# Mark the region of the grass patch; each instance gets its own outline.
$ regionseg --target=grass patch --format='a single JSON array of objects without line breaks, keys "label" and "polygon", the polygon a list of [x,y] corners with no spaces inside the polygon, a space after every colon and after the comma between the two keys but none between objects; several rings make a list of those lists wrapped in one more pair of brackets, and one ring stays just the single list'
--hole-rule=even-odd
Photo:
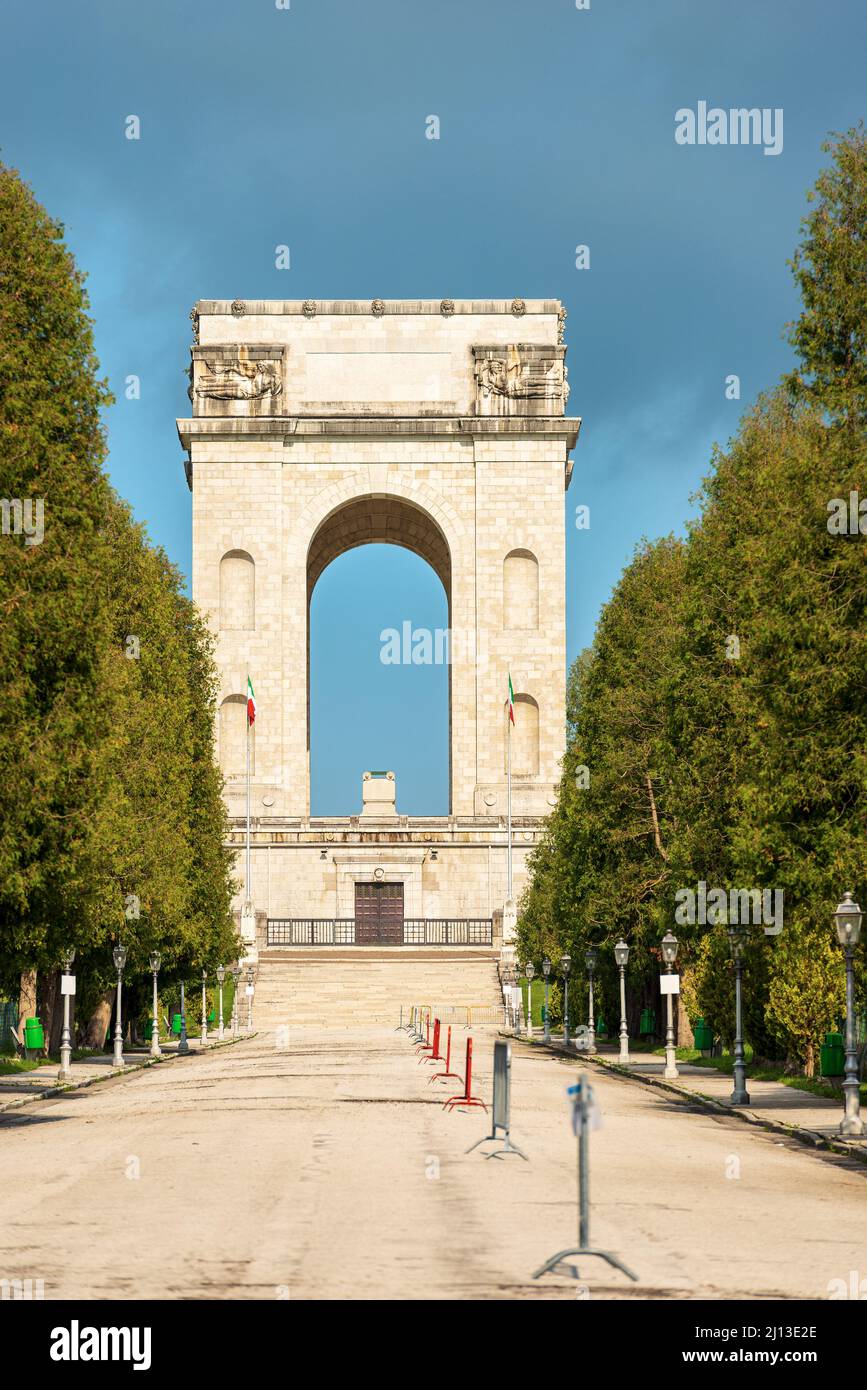
[{"label": "grass patch", "polygon": [[[749,1044],[745,1044],[745,1056],[747,1071],[747,1080],[773,1081],[822,1098],[842,1102],[842,1078],[811,1078],[785,1073],[782,1068],[768,1065],[752,1069],[753,1049]],[[725,1052],[720,1056],[708,1057],[693,1048],[677,1047],[676,1052],[677,1060],[694,1065],[715,1070],[727,1075],[733,1075],[734,1060],[732,1054]],[[867,1082],[862,1082],[860,1088],[862,1103],[867,1102]],[[664,1046],[654,1050],[654,1055],[664,1056]]]},{"label": "grass patch", "polygon": [[15,1058],[6,1057],[0,1063],[0,1076],[16,1075],[36,1070],[43,1065],[52,1065],[51,1059],[43,1058],[31,1061]]}]

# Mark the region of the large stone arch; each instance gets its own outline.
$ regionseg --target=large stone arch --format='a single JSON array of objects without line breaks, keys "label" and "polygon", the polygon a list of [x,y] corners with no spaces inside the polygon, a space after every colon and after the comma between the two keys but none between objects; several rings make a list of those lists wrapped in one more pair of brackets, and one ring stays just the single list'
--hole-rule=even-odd
[{"label": "large stone arch", "polygon": [[[458,517],[430,487],[403,482],[391,473],[385,481],[371,468],[323,489],[297,520],[295,545],[306,536],[306,716],[308,800],[309,808],[311,724],[310,691],[310,606],[315,584],[334,559],[354,548],[370,543],[394,544],[411,551],[427,562],[441,581],[446,597],[449,627],[452,623],[454,581],[460,568],[463,528]],[[456,660],[460,664],[462,657],[453,653],[448,675],[449,808],[451,812],[455,792],[453,774],[454,714],[455,691],[453,673]],[[460,575],[464,587],[470,575]]]}]

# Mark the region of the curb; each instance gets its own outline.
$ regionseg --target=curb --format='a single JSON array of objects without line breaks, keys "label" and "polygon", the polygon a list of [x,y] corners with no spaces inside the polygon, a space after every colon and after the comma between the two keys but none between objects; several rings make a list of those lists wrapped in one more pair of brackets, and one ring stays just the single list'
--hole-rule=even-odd
[{"label": "curb", "polygon": [[54,1098],[112,1080],[118,1080],[150,1067],[163,1065],[190,1057],[200,1057],[218,1049],[228,1047],[257,1036],[256,1031],[241,1038],[226,1039],[207,1045],[204,1052],[198,1051],[187,1054],[164,1054],[158,1058],[149,1056],[144,1060],[127,1063],[123,1068],[111,1068],[106,1074],[75,1081],[58,1084],[36,1093],[25,1095],[0,1104],[0,1120],[5,1113],[47,1099]]},{"label": "curb", "polygon": [[[588,1062],[612,1074],[677,1096],[686,1101],[692,1100],[718,1113],[732,1116],[750,1125],[784,1135],[810,1147],[817,1148],[855,1159],[867,1166],[867,1143],[860,1145],[849,1143],[843,1138],[833,1138],[805,1128],[755,1114],[747,1107],[734,1107],[696,1090],[677,1085],[667,1080],[634,1072],[629,1068],[593,1054],[580,1055],[561,1045],[541,1042],[526,1044],[530,1046],[541,1046],[548,1053],[575,1061]],[[523,1039],[510,1034],[503,1034],[514,1041],[527,1042]]]}]

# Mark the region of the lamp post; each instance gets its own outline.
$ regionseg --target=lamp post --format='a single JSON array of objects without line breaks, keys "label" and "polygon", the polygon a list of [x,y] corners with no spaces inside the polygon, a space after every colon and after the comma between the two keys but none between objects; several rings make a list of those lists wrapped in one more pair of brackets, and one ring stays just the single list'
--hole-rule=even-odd
[{"label": "lamp post", "polygon": [[834,912],[838,941],[843,948],[846,972],[846,1036],[844,1094],[844,1116],[839,1127],[839,1134],[854,1137],[864,1136],[864,1123],[860,1115],[860,1095],[858,1061],[855,1036],[854,951],[859,942],[862,920],[862,913],[851,892],[846,892],[843,899]]},{"label": "lamp post", "polygon": [[527,1021],[526,1034],[528,1039],[532,1039],[533,1035],[532,1006],[532,983],[535,976],[535,967],[531,961],[526,964],[525,970],[527,981]]},{"label": "lamp post", "polygon": [[727,927],[731,959],[734,963],[735,977],[735,1030],[733,1072],[734,1086],[731,1096],[731,1105],[750,1105],[750,1097],[746,1087],[745,1057],[743,1033],[742,1000],[743,959],[746,935],[744,928],[740,925],[732,924]]},{"label": "lamp post", "polygon": [[122,995],[122,976],[127,954],[126,947],[119,943],[113,949],[113,958],[117,975],[116,1020],[114,1034],[113,1064],[116,1068],[125,1066],[123,1054],[123,1037],[121,1019]]},{"label": "lamp post", "polygon": [[201,1029],[201,1043],[203,1046],[207,1044],[207,1002],[206,992],[207,972],[203,967],[202,974],[202,1006]]},{"label": "lamp post", "polygon": [[550,1020],[549,997],[549,980],[551,968],[551,960],[546,956],[543,961],[542,967],[545,983],[545,1009],[544,1032],[544,1043],[550,1042]]},{"label": "lamp post", "polygon": [[241,974],[241,967],[237,964],[232,967],[230,971],[233,981],[233,996],[231,1025],[233,1034],[233,1038],[237,1038],[237,1032],[239,1024],[238,1007],[238,985]]},{"label": "lamp post", "polygon": [[150,1055],[154,1057],[162,1056],[159,1039],[158,1008],[158,975],[161,963],[161,953],[154,951],[150,957],[150,964],[153,980],[153,1012]]},{"label": "lamp post", "polygon": [[595,968],[598,958],[598,951],[596,947],[590,945],[585,952],[585,960],[589,981],[589,1010],[588,1029],[587,1050],[595,1053],[594,985],[594,976]]},{"label": "lamp post", "polygon": [[511,1027],[513,1031],[518,1032],[514,1017],[514,995],[513,988],[515,977],[515,969],[508,964],[500,968],[500,981],[503,994],[504,1026],[507,1028]]},{"label": "lamp post", "polygon": [[622,937],[614,948],[615,959],[619,969],[620,989],[620,1022],[619,1045],[619,1064],[629,1064],[629,1037],[626,1013],[625,974],[629,956],[629,946]]},{"label": "lamp post", "polygon": [[180,1006],[181,1020],[181,1030],[178,1043],[177,1055],[185,1055],[190,1052],[189,1043],[187,1038],[186,1025],[185,1000],[185,989],[183,979],[180,986],[181,994]]},{"label": "lamp post", "polygon": [[247,988],[248,1010],[248,1031],[252,1031],[253,1025],[253,1007],[254,985],[254,971],[252,966],[247,967]]},{"label": "lamp post", "polygon": [[564,980],[564,1045],[568,1047],[569,1041],[569,1015],[568,1011],[569,1001],[569,977],[571,966],[571,959],[568,954],[564,953],[560,961],[560,965]]},{"label": "lamp post", "polygon": [[218,1039],[222,1040],[224,1036],[223,1001],[223,988],[226,971],[224,965],[217,966],[216,974],[219,988],[219,1011],[218,1034]]},{"label": "lamp post", "polygon": [[[666,1014],[667,1024],[666,1028],[664,1077],[668,1079],[676,1079],[679,1074],[676,1064],[676,1055],[674,1037],[672,1002],[673,995],[669,991],[666,995]],[[663,938],[661,944],[662,957],[666,967],[666,973],[670,975],[677,955],[678,943],[672,932],[668,932]]]},{"label": "lamp post", "polygon": [[62,952],[63,978],[62,982],[63,998],[63,1017],[60,1047],[60,1068],[58,1074],[58,1079],[68,1079],[71,1074],[72,1043],[70,1021],[70,999],[74,989],[74,979],[71,974],[72,965],[75,957],[75,948],[69,947]]}]

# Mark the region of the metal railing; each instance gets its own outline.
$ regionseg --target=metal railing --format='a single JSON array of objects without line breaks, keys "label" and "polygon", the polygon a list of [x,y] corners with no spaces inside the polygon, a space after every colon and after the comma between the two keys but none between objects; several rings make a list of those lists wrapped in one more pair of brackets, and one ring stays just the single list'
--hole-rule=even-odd
[{"label": "metal railing", "polygon": [[[369,940],[363,944],[377,945],[454,946],[459,945],[488,946],[492,944],[492,919],[407,919],[403,923],[402,942]],[[267,919],[267,946],[339,946],[356,945],[356,919],[294,918],[290,919]]]},{"label": "metal railing", "polygon": [[404,920],[404,945],[490,945],[492,941],[492,919],[408,919]]}]

